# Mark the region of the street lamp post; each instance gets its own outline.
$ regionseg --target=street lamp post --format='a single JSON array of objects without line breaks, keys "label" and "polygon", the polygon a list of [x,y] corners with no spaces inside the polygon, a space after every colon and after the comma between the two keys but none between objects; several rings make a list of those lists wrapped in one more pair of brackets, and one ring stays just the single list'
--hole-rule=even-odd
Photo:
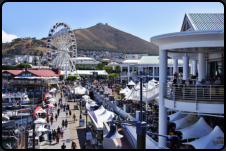
[{"label": "street lamp post", "polygon": [[81,111],[82,113],[81,104],[81,98],[80,100],[80,119],[82,119],[82,118]]}]

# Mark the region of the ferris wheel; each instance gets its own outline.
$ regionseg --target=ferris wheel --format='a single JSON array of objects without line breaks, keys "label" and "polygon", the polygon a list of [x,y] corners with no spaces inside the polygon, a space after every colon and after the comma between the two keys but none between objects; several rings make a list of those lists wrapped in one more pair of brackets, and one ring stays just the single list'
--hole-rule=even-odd
[{"label": "ferris wheel", "polygon": [[76,70],[75,65],[71,57],[76,58],[77,56],[77,46],[75,37],[74,32],[73,32],[71,27],[66,23],[62,22],[58,22],[53,25],[49,31],[47,39],[46,51],[45,51],[41,61],[46,60],[50,68],[51,67],[58,68],[65,72],[67,78],[68,75],[75,74],[79,77],[79,76]]}]

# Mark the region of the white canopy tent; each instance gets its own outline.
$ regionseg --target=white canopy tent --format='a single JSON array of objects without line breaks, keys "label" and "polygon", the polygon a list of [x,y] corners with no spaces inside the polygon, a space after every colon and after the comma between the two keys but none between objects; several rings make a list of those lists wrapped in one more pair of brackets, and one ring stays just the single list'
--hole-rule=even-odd
[{"label": "white canopy tent", "polygon": [[81,97],[86,101],[90,98],[88,95],[84,95],[84,96]]},{"label": "white canopy tent", "polygon": [[84,94],[87,95],[89,94],[88,90],[80,85],[79,86],[71,90],[73,91],[70,92],[77,94],[84,95]]},{"label": "white canopy tent", "polygon": [[182,144],[189,144],[195,147],[195,149],[219,149],[223,148],[224,144],[224,134],[218,126],[214,126],[216,127],[212,130],[212,132],[207,135],[196,140],[191,142],[185,143]]},{"label": "white canopy tent", "polygon": [[207,124],[203,118],[202,116],[199,120],[199,121],[192,125],[188,127],[178,130],[175,131],[181,131],[183,135],[182,139],[200,138],[201,137],[208,135],[213,129]]},{"label": "white canopy tent", "polygon": [[105,110],[105,109],[102,104],[99,108],[100,109],[95,110],[94,112],[96,116],[101,115]]},{"label": "white canopy tent", "polygon": [[182,114],[181,111],[178,112],[167,116],[170,118],[169,122],[175,121],[185,117],[186,115],[187,114]]},{"label": "white canopy tent", "polygon": [[135,83],[131,80],[128,84],[129,85],[133,85],[134,87]]},{"label": "white canopy tent", "polygon": [[105,110],[102,114],[98,115],[96,115],[97,119],[97,124],[101,127],[103,127],[103,122],[105,122],[111,120],[113,119],[111,118],[113,118],[115,114],[112,112],[105,109]]},{"label": "white canopy tent", "polygon": [[126,95],[125,98],[128,99],[132,99],[132,94],[134,90],[134,88],[132,88],[131,91],[125,94]]},{"label": "white canopy tent", "polygon": [[37,123],[42,123],[43,124],[47,123],[46,120],[42,118],[39,118],[33,122],[36,124]]},{"label": "white canopy tent", "polygon": [[199,119],[196,115],[190,114],[181,119],[175,121],[171,121],[174,122],[176,124],[176,128],[177,130],[180,129],[185,128],[192,125],[198,121]]},{"label": "white canopy tent", "polygon": [[120,94],[128,92],[130,90],[126,85],[126,88],[125,88],[121,90],[120,89]]}]

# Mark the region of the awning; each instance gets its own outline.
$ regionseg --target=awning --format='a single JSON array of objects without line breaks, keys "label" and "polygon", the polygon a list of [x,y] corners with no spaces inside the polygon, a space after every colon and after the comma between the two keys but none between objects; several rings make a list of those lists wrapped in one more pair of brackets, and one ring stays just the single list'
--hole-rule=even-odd
[{"label": "awning", "polygon": [[207,124],[203,118],[202,116],[199,120],[199,121],[192,125],[188,127],[178,130],[176,131],[181,131],[183,135],[182,139],[200,138],[201,137],[208,135],[213,129]]},{"label": "awning", "polygon": [[175,121],[171,121],[174,122],[176,125],[176,129],[180,129],[185,128],[192,125],[198,121],[199,119],[196,115],[190,114],[181,119]]},{"label": "awning", "polygon": [[125,88],[121,90],[120,89],[120,94],[125,93],[127,93],[131,91],[126,85],[126,88]]},{"label": "awning", "polygon": [[224,144],[224,134],[221,129],[217,126],[216,126],[210,134],[209,132],[209,134],[194,141],[186,143],[182,143],[185,144],[190,144],[196,148],[194,149],[219,149],[223,148]]},{"label": "awning", "polygon": [[185,117],[186,115],[187,114],[182,114],[180,111],[178,112],[167,116],[170,118],[169,122],[175,121]]}]

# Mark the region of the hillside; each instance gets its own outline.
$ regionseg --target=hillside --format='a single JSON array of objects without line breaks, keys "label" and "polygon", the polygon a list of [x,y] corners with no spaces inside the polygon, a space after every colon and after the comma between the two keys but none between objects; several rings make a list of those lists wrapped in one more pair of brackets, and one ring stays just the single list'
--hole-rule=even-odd
[{"label": "hillside", "polygon": [[[75,35],[78,48],[78,51],[82,50],[85,51],[108,51],[112,52],[131,53],[146,53],[152,55],[158,55],[158,48],[157,46],[137,37],[127,33],[119,30],[108,25],[96,25],[89,28],[83,29],[78,29],[74,30]],[[13,42],[5,44],[2,44],[2,51],[3,57],[6,56],[10,56],[22,54],[38,54],[38,55],[46,49],[46,40],[40,40],[28,39],[26,40],[17,40]]]}]

